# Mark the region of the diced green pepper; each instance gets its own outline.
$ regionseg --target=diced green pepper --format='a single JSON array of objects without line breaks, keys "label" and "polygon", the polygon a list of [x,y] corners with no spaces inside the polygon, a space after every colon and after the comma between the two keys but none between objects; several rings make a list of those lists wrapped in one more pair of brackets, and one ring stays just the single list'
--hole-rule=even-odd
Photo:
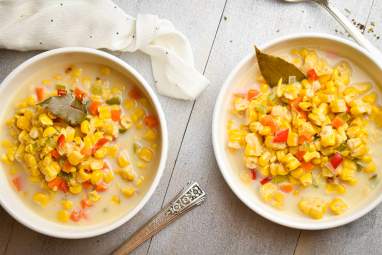
[{"label": "diced green pepper", "polygon": [[106,101],[107,104],[110,105],[120,105],[121,103],[121,99],[118,97],[113,97],[107,100]]}]

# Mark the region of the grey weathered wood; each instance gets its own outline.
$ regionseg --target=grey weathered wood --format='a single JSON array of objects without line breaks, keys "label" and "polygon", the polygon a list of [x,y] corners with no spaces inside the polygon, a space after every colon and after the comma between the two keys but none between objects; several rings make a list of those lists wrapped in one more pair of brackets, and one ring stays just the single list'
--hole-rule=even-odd
[{"label": "grey weathered wood", "polygon": [[[178,29],[184,32],[190,40],[194,49],[196,66],[199,70],[203,70],[208,60],[206,75],[211,81],[211,85],[196,102],[193,108],[193,102],[185,102],[159,97],[169,125],[170,143],[169,157],[164,175],[156,192],[142,211],[128,223],[111,233],[98,237],[82,240],[66,240],[51,238],[38,234],[17,223],[0,208],[0,253],[13,254],[106,254],[118,246],[134,231],[147,220],[166,202],[190,179],[195,179],[205,187],[209,195],[206,205],[194,210],[160,233],[150,242],[144,244],[133,254],[294,254],[379,254],[381,245],[381,209],[377,209],[356,222],[337,229],[313,232],[293,230],[270,222],[255,214],[236,198],[224,181],[217,167],[213,154],[211,142],[211,117],[215,100],[222,83],[235,64],[252,51],[252,43],[260,44],[282,35],[300,32],[324,32],[336,34],[335,30],[343,31],[325,11],[312,4],[289,5],[276,0],[229,0],[179,1],[175,0],[161,1],[150,0],[140,1],[115,1],[132,15],[139,13],[156,13],[173,21]],[[379,27],[382,23],[382,2],[375,0],[334,1],[342,11],[345,7],[351,11],[350,17],[362,23],[366,22],[371,9],[369,20],[377,24],[376,31],[382,31]],[[0,81],[4,78],[13,68],[37,52],[20,53],[9,51],[0,51]],[[136,68],[153,85],[149,60],[147,56],[136,54],[117,54]],[[382,43],[369,34],[369,38],[382,48]],[[212,49],[212,44],[217,29],[217,35]]]},{"label": "grey weathered wood", "polygon": [[[266,0],[262,1],[245,0],[241,1],[228,1],[224,14],[225,18],[219,29],[206,71],[206,76],[211,79],[212,84],[202,96],[196,102],[173,175],[166,200],[170,199],[185,179],[195,178],[205,186],[209,194],[208,201],[202,210],[195,210],[183,220],[165,230],[154,238],[149,253],[154,254],[164,254],[169,253],[184,254],[293,254],[300,231],[286,228],[265,220],[244,206],[231,192],[221,176],[214,159],[211,142],[211,118],[216,96],[227,75],[237,62],[251,51],[253,43],[259,44],[282,35],[300,32],[320,32],[335,33],[335,29],[340,29],[332,18],[317,6],[309,4],[289,5],[274,1]],[[344,2],[336,1],[341,9],[345,7],[356,10],[354,14],[359,19],[365,19],[372,1],[363,1],[361,7],[358,0]],[[303,254],[309,254],[309,250],[304,250]],[[326,254],[330,253],[329,247]]]}]

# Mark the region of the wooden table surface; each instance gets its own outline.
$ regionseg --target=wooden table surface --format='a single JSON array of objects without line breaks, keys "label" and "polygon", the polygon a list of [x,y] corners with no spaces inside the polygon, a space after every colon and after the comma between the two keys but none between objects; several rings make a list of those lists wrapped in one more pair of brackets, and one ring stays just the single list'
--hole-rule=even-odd
[{"label": "wooden table surface", "polygon": [[[225,79],[234,66],[245,56],[251,52],[254,42],[258,45],[284,35],[303,32],[321,32],[347,37],[340,26],[321,8],[313,4],[286,4],[276,0],[168,0],[164,1],[152,0],[116,1],[130,15],[140,13],[154,13],[172,21],[179,30],[185,33],[190,40],[194,50],[196,67],[210,79],[211,84],[196,101],[181,101],[159,96],[169,126],[169,156],[164,174],[155,193],[143,209],[129,222],[112,232],[98,237],[80,240],[67,240],[51,238],[37,233],[23,226],[11,218],[4,210],[0,208],[0,254],[66,254],[108,254],[115,249],[177,193],[188,180],[196,180],[208,191],[208,200],[204,205],[187,214],[136,250],[135,254],[382,254],[382,207],[380,206],[356,222],[335,229],[319,231],[302,231],[280,226],[261,217],[245,206],[232,192],[224,181],[215,161],[211,141],[211,119],[216,97]],[[366,25],[365,36],[382,50],[382,42],[378,37],[378,31],[382,33],[382,0],[331,0],[350,19]],[[15,67],[38,52],[19,52],[0,50],[0,81],[4,79]],[[121,53],[117,55],[141,72],[150,84],[154,84],[148,57],[140,53],[133,54]],[[373,23],[375,32],[366,32]]]}]

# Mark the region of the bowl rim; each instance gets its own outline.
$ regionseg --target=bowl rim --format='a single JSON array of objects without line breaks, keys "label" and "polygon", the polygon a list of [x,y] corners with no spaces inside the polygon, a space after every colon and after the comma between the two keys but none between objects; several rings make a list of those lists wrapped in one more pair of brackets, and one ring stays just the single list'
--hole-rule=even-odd
[{"label": "bowl rim", "polygon": [[[231,84],[238,73],[255,55],[253,52],[242,59],[234,68],[230,73],[223,84],[217,97],[213,113],[212,124],[212,138],[213,148],[217,163],[221,173],[224,179],[230,188],[239,199],[249,208],[261,216],[275,223],[292,228],[304,230],[316,230],[333,228],[347,224],[360,218],[375,208],[382,200],[382,193],[365,206],[360,208],[349,215],[330,221],[309,223],[295,221],[270,213],[262,208],[257,206],[251,199],[245,196],[240,191],[242,188],[235,184],[228,172],[231,171],[229,165],[223,164],[224,153],[220,153],[219,140],[220,142],[219,131],[219,119],[224,109],[222,109],[224,97]],[[362,54],[378,67],[379,70],[382,74],[382,67],[368,51],[360,46],[353,42],[330,34],[322,33],[295,33],[293,34],[279,37],[263,44],[262,44],[260,48],[265,49],[272,47],[280,43],[300,39],[324,39],[345,45]]]},{"label": "bowl rim", "polygon": [[83,47],[64,47],[42,52],[28,59],[11,71],[1,83],[0,88],[0,93],[4,93],[5,88],[11,84],[11,81],[28,67],[45,58],[65,53],[83,53],[97,56],[111,62],[113,62],[132,75],[138,81],[139,85],[148,95],[157,113],[159,119],[161,130],[161,155],[155,176],[147,192],[133,209],[110,223],[99,227],[91,228],[82,231],[78,231],[79,228],[68,228],[57,231],[49,229],[48,225],[54,221],[47,220],[49,224],[42,226],[24,219],[20,213],[13,210],[6,205],[2,200],[2,196],[0,194],[0,204],[12,217],[25,226],[39,233],[53,237],[69,239],[77,239],[93,237],[109,232],[119,227],[127,222],[137,214],[145,205],[152,196],[158,185],[164,171],[167,160],[168,152],[168,134],[167,125],[163,110],[157,96],[152,88],[138,71],[120,58],[103,51],[95,49]]}]

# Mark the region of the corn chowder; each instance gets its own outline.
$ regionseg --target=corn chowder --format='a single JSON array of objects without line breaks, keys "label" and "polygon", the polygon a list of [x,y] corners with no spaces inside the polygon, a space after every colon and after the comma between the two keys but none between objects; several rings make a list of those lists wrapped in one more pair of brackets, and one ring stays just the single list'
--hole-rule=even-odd
[{"label": "corn chowder", "polygon": [[3,153],[1,157],[3,168],[8,174],[9,180],[24,202],[40,215],[50,220],[62,223],[86,225],[115,220],[136,206],[148,188],[155,174],[160,154],[160,137],[159,123],[153,107],[141,91],[120,74],[104,66],[93,64],[77,64],[69,66],[53,66],[32,77],[25,83],[7,114],[3,124],[7,132],[2,132],[2,141]]},{"label": "corn chowder", "polygon": [[280,79],[276,86],[270,87],[259,72],[257,65],[251,70],[255,75],[251,74],[241,80],[233,92],[231,106],[227,119],[227,148],[229,160],[237,170],[243,182],[254,188],[263,202],[293,215],[301,215],[315,219],[343,214],[356,207],[369,196],[379,182],[380,174],[376,166],[376,161],[382,148],[382,109],[377,103],[380,93],[362,70],[334,54],[311,49],[299,48],[287,53],[279,52],[282,57],[295,65],[304,73],[306,78],[298,82],[294,76],[285,81]]}]

